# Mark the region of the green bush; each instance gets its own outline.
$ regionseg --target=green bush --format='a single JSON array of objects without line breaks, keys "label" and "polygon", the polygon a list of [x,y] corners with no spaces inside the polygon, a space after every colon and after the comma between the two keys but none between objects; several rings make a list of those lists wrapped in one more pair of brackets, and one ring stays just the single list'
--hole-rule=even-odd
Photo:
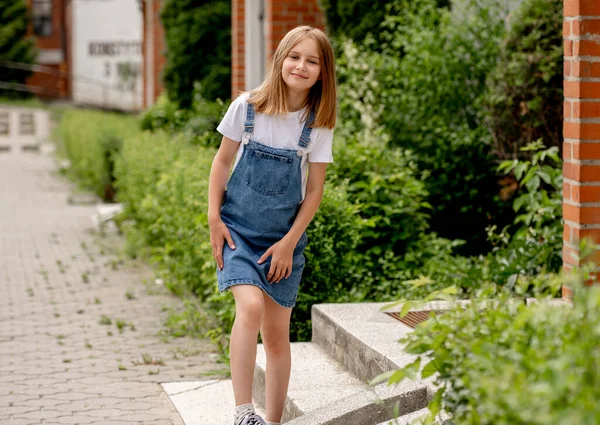
[{"label": "green bush", "polygon": [[368,124],[367,118],[375,111],[374,121],[390,136],[389,146],[412,150],[418,168],[429,173],[424,185],[428,195],[426,201],[432,206],[430,228],[442,237],[468,241],[460,248],[466,255],[488,251],[484,228],[493,223],[503,225],[512,219],[509,205],[501,200],[489,133],[484,124],[482,109],[477,106],[486,89],[486,77],[496,63],[505,29],[503,9],[498,1],[484,3],[470,2],[464,6],[464,17],[437,5],[435,0],[396,0],[392,5],[383,27],[381,52],[358,47],[349,42],[343,43],[343,53],[338,62],[340,81],[340,115],[352,122],[349,133],[359,130]]},{"label": "green bush", "polygon": [[154,131],[163,130],[172,133],[179,131],[183,128],[189,119],[189,115],[188,111],[184,109],[180,109],[176,103],[169,100],[167,94],[163,92],[157,99],[156,102],[142,113],[140,121],[141,129],[144,130]]},{"label": "green bush", "polygon": [[165,29],[166,53],[167,64],[164,71],[164,81],[169,97],[181,107],[186,109],[192,106],[194,82],[200,82],[202,96],[209,100],[226,99],[230,97],[231,89],[231,2],[227,0],[164,0],[161,19]]},{"label": "green bush", "polygon": [[311,306],[316,303],[341,302],[345,296],[347,301],[359,301],[352,297],[353,289],[356,284],[355,278],[356,270],[361,268],[361,257],[357,250],[362,238],[365,224],[358,215],[359,207],[349,199],[347,185],[342,183],[338,185],[327,184],[320,207],[307,230],[308,245],[305,251],[306,263],[296,305],[294,309],[290,332],[292,340],[307,341],[311,339]]},{"label": "green bush", "polygon": [[[23,0],[0,0],[0,61],[8,61],[29,64],[34,64],[36,60],[37,50],[36,52],[34,40],[28,36],[28,26],[30,23],[30,19],[28,15],[27,2]],[[31,72],[22,70],[6,68],[0,65],[1,75],[2,82],[24,84]],[[28,96],[31,94],[21,91],[0,89],[0,96],[10,98],[16,98]]]},{"label": "green bush", "polygon": [[114,174],[114,164],[124,141],[139,132],[137,119],[131,116],[86,110],[67,109],[62,115],[58,133],[61,140],[63,149],[70,163],[68,174],[79,182],[82,187],[93,191],[105,201],[111,202],[115,199]]},{"label": "green bush", "polygon": [[[376,0],[367,2],[363,0],[320,0],[319,3],[324,13],[328,30],[331,35],[348,37],[358,43],[362,42],[369,36],[379,40],[381,25],[385,18],[386,12],[396,0]],[[437,7],[448,7],[450,4],[450,0],[436,0]]]},{"label": "green bush", "polygon": [[131,242],[130,249],[133,254],[140,253],[151,260],[166,283],[175,293],[183,294],[186,288],[204,300],[204,294],[215,279],[206,218],[208,182],[208,176],[214,150],[192,146],[183,134],[175,137],[167,133],[159,132],[155,134],[147,133],[127,140],[116,165],[117,186],[120,190],[118,199],[126,205],[124,219],[134,220],[126,230]]},{"label": "green bush", "polygon": [[[418,356],[413,364],[391,374],[390,382],[400,382],[404,377],[414,378],[418,369],[422,378],[434,375],[434,383],[439,389],[429,406],[430,416],[421,423],[432,424],[434,418],[442,411],[451,417],[443,423],[467,425],[594,425],[600,422],[600,412],[597,408],[597,401],[600,396],[600,370],[597,362],[600,334],[600,286],[583,288],[580,282],[555,275],[546,275],[526,283],[526,287],[550,281],[555,288],[564,282],[576,290],[572,306],[552,306],[548,299],[541,298],[538,303],[529,306],[504,294],[494,301],[474,300],[465,307],[457,307],[422,324],[402,342],[407,344],[405,351]],[[589,277],[590,266],[578,279]],[[490,294],[483,292],[484,297]]]},{"label": "green bush", "polygon": [[209,101],[202,96],[200,84],[194,84],[193,101],[189,109],[180,109],[176,103],[170,100],[166,94],[162,94],[154,105],[147,109],[143,114],[141,120],[141,129],[153,131],[162,130],[172,133],[184,132],[189,139],[191,143],[203,146],[219,147],[221,136],[215,130],[228,108],[230,102],[224,102],[220,99]]},{"label": "green bush", "polygon": [[[562,165],[555,146],[544,150],[540,141],[523,148],[531,152],[532,159],[521,161],[517,160],[504,162],[499,168],[502,172],[515,174],[520,187],[513,204],[517,216],[511,230],[507,227],[497,234],[497,226],[489,226],[487,234],[493,248],[491,252],[481,256],[468,258],[452,256],[450,252],[430,256],[413,277],[414,281],[422,283],[411,288],[409,284],[398,296],[413,299],[424,298],[429,292],[450,286],[455,286],[461,298],[474,296],[481,287],[488,286],[500,289],[513,290],[518,280],[529,279],[559,272],[562,266],[563,227],[562,214]],[[523,295],[533,295],[535,290],[541,291],[542,287],[526,289],[522,285]],[[545,294],[555,295],[556,288],[544,287]],[[426,276],[421,281],[418,276]]]},{"label": "green bush", "polygon": [[493,152],[495,157],[501,159],[511,159],[517,157],[520,148],[542,137],[547,146],[556,146],[562,150],[563,96],[563,38],[562,34],[563,16],[561,4],[557,1],[537,0],[526,0],[521,6],[509,19],[510,28],[502,44],[500,59],[488,78],[488,91],[483,102],[486,109],[486,122],[493,136]]}]

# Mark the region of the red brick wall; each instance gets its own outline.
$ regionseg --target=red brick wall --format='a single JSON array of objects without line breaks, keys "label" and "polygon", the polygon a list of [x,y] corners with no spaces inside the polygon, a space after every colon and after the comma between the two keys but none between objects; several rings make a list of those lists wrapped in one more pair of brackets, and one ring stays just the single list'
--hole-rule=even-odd
[{"label": "red brick wall", "polygon": [[[43,99],[66,99],[68,95],[67,90],[67,78],[51,74],[39,72],[34,72],[31,76],[27,78],[26,83],[37,96]],[[60,69],[60,65],[43,65],[46,69],[51,70],[57,73]]]},{"label": "red brick wall", "polygon": [[164,88],[163,81],[163,73],[166,63],[166,46],[164,29],[160,19],[160,14],[162,7],[162,0],[158,0],[154,2],[154,60],[154,101],[161,94]]},{"label": "red brick wall", "polygon": [[148,3],[144,0],[143,5],[143,29],[142,50],[143,54],[142,75],[143,87],[142,91],[143,105],[145,108],[151,106],[164,89],[163,80],[163,73],[166,62],[166,48],[164,28],[161,23],[160,16],[162,5],[162,0],[152,0],[152,20],[153,26],[152,30],[153,38],[152,58],[153,68],[152,78],[154,95],[152,101],[148,103],[147,94],[147,86],[149,75],[148,76],[147,55],[148,32],[147,11]]},{"label": "red brick wall", "polygon": [[[62,47],[61,40],[61,29],[63,24],[63,20],[65,5],[65,0],[53,0],[53,30],[52,35],[45,37],[36,37],[36,46],[41,49],[59,49]],[[28,0],[28,6],[31,12],[32,8],[32,0]],[[30,33],[33,37],[33,25],[30,24]]]},{"label": "red brick wall", "polygon": [[[265,0],[265,50],[268,57],[272,56],[279,42],[289,30],[299,25],[309,25],[324,28],[324,18],[318,6],[318,0]],[[232,97],[236,97],[239,93],[245,89],[244,60],[244,24],[245,20],[244,7],[245,0],[232,0]]]},{"label": "red brick wall", "polygon": [[232,0],[232,78],[232,98],[236,98],[240,91],[245,90],[244,54],[245,44],[244,40],[245,30],[245,25],[244,0]]},{"label": "red brick wall", "polygon": [[[573,254],[579,255],[578,245],[581,238],[588,237],[600,244],[600,102],[600,24],[600,0],[564,0],[564,25],[563,29],[564,41],[564,146],[563,160],[564,191],[563,195],[564,237],[563,262],[565,271],[579,265],[579,260]],[[600,250],[590,259],[600,265]],[[571,291],[567,288],[563,288],[563,296],[569,297]]]},{"label": "red brick wall", "polygon": [[[33,26],[30,22],[28,32],[32,38],[34,38],[36,47],[40,50],[47,49],[55,49],[62,50],[63,54],[63,61],[59,64],[41,64],[49,68],[53,73],[34,72],[26,81],[27,85],[31,86],[34,91],[40,89],[45,90],[38,95],[43,98],[68,98],[70,93],[69,80],[66,75],[69,69],[69,41],[71,38],[70,25],[66,25],[70,20],[70,0],[53,0],[53,9],[52,22],[53,30],[51,36],[41,37],[35,36],[33,32]],[[30,12],[32,8],[32,0],[28,0],[27,3]],[[59,71],[66,73],[59,76]],[[65,40],[63,45],[63,35]]]},{"label": "red brick wall", "polygon": [[318,0],[265,0],[265,14],[268,24],[266,28],[265,40],[266,44],[266,52],[269,58],[274,53],[279,42],[288,31],[299,25],[309,25],[324,28],[324,20],[318,4]]}]

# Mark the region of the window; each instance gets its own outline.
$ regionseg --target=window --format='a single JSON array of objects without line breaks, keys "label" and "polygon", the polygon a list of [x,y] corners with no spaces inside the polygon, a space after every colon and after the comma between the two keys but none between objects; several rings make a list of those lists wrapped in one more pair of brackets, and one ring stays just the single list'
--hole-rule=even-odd
[{"label": "window", "polygon": [[35,35],[44,37],[47,36],[51,36],[53,31],[52,20],[52,0],[32,0],[32,9],[34,32]]}]

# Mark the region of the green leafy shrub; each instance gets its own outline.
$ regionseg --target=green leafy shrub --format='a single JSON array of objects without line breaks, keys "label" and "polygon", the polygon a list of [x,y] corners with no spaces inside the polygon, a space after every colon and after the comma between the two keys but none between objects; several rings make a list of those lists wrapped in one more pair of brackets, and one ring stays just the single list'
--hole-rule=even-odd
[{"label": "green leafy shrub", "polygon": [[[347,37],[358,43],[362,42],[369,36],[379,38],[381,23],[385,20],[386,12],[395,0],[377,0],[366,2],[362,0],[320,0],[319,3],[324,14],[330,35]],[[450,0],[436,0],[437,7],[448,7],[450,4]]]},{"label": "green leafy shrub", "polygon": [[141,118],[141,129],[153,131],[162,130],[172,133],[184,132],[189,139],[191,143],[203,146],[219,147],[221,135],[215,131],[220,121],[226,112],[230,102],[224,102],[220,99],[209,101],[202,96],[200,83],[194,84],[193,101],[189,109],[180,109],[176,103],[170,100],[166,94],[162,94],[154,105],[144,112]]},{"label": "green leafy shrub", "polygon": [[[0,0],[0,22],[2,23],[0,27],[0,61],[8,61],[29,64],[35,64],[37,52],[36,52],[34,40],[28,36],[28,25],[31,23],[28,15],[27,3],[23,0]],[[0,66],[1,74],[1,81],[11,83],[24,84],[31,72],[22,70],[7,68]],[[29,93],[15,90],[8,90],[0,89],[0,96],[10,98],[16,98],[29,96]]]},{"label": "green leafy shrub", "polygon": [[[538,303],[528,306],[504,293],[495,301],[473,300],[469,305],[455,308],[422,324],[402,342],[406,344],[405,351],[418,356],[414,363],[405,368],[391,374],[390,382],[400,382],[404,377],[415,378],[419,369],[422,379],[435,375],[434,383],[439,389],[429,406],[430,416],[421,423],[432,424],[434,419],[441,411],[450,416],[445,424],[486,425],[512,425],[516,424],[539,425],[592,425],[600,422],[600,415],[596,403],[600,393],[600,370],[597,365],[598,343],[600,336],[600,285],[582,288],[581,280],[587,278],[595,267],[591,266],[577,277],[552,275],[542,276],[527,283],[526,287],[549,281],[558,288],[563,282],[576,289],[572,306],[557,306],[542,298]],[[490,296],[484,291],[481,296]]]},{"label": "green leafy shrub", "polygon": [[[506,173],[514,173],[520,186],[518,194],[513,203],[513,207],[517,215],[511,231],[506,227],[496,234],[497,226],[489,226],[487,234],[493,248],[488,254],[469,258],[453,256],[448,252],[444,255],[432,256],[425,261],[423,266],[413,278],[422,284],[406,288],[405,293],[398,296],[414,299],[425,297],[431,291],[450,286],[456,286],[461,297],[472,297],[481,287],[488,286],[513,290],[517,282],[559,272],[562,266],[563,225],[562,216],[562,166],[556,147],[544,149],[539,141],[524,148],[533,153],[530,160],[505,161],[498,169]],[[544,287],[548,294],[555,295],[556,288]],[[522,295],[532,295],[535,293],[525,291]],[[423,280],[415,279],[419,276],[426,276]],[[530,287],[530,291],[542,289]]]},{"label": "green leafy shrub", "polygon": [[563,99],[563,38],[562,34],[563,18],[561,3],[557,1],[537,0],[526,0],[510,18],[509,22],[510,28],[503,42],[499,61],[487,80],[488,91],[483,102],[486,109],[486,122],[493,137],[493,149],[495,157],[501,159],[511,159],[517,156],[521,147],[540,138],[549,146],[562,147]]},{"label": "green leafy shrub", "polygon": [[[184,135],[174,137],[168,133],[160,132],[154,134],[148,133],[127,140],[116,167],[120,201],[125,205],[124,219],[132,219],[134,224],[126,229],[132,241],[137,243],[143,256],[150,258],[167,285],[176,293],[183,293],[185,287],[203,299],[206,286],[211,285],[215,278],[206,218],[208,178],[214,150],[191,145]],[[138,252],[134,244],[131,248],[132,253]]]},{"label": "green leafy shrub", "polygon": [[181,130],[185,125],[189,119],[189,115],[188,111],[184,109],[180,109],[176,103],[169,100],[167,94],[163,92],[157,99],[155,103],[143,112],[140,118],[140,123],[142,130],[156,131],[161,130],[173,133]]},{"label": "green leafy shrub", "polygon": [[186,109],[192,106],[194,82],[200,82],[202,96],[209,100],[230,98],[231,62],[231,2],[227,0],[165,0],[162,7],[161,18],[165,30],[166,52],[167,64],[164,71],[164,81],[169,97],[181,107]]},{"label": "green leafy shrub", "polygon": [[348,42],[342,44],[343,53],[338,61],[341,100],[340,105],[341,116],[351,121],[348,133],[362,129],[371,110],[376,110],[375,121],[390,137],[388,146],[412,151],[419,170],[428,171],[429,177],[425,180],[426,200],[431,206],[429,225],[441,237],[468,241],[460,249],[465,255],[489,251],[484,230],[491,223],[506,224],[512,220],[510,206],[501,199],[489,133],[484,124],[482,109],[477,106],[486,89],[486,77],[496,63],[505,29],[503,2],[468,2],[464,7],[464,16],[437,6],[436,0],[396,0],[390,7],[381,35],[383,42],[379,52],[368,44],[366,49]]},{"label": "green leafy shrub", "polygon": [[64,151],[70,162],[70,168],[68,172],[82,187],[92,190],[104,200],[111,202],[115,199],[114,174],[114,164],[122,146],[123,141],[139,132],[137,119],[131,116],[86,110],[67,109],[62,115],[58,132]]},{"label": "green leafy shrub", "polygon": [[355,278],[356,270],[361,268],[361,262],[362,258],[357,249],[363,235],[365,224],[358,215],[359,209],[357,205],[349,200],[347,184],[342,183],[338,185],[327,184],[321,204],[313,220],[307,229],[308,245],[305,251],[306,264],[299,290],[297,304],[293,312],[290,334],[294,340],[307,341],[311,336],[311,306],[317,303],[340,302],[343,296],[350,296],[356,283]]}]

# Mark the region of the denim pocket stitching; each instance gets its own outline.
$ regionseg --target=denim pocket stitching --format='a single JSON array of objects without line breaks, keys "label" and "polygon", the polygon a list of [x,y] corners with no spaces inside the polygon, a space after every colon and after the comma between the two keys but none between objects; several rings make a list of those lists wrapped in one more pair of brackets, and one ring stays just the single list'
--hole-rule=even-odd
[{"label": "denim pocket stitching", "polygon": [[[291,166],[287,165],[293,163],[292,159],[287,157],[281,156],[258,150],[253,150],[249,152],[252,160],[260,160],[273,161],[280,164],[279,167],[286,167],[287,169],[284,173],[284,177],[277,187],[272,190],[265,190],[270,188],[262,188],[254,183],[253,174],[256,164],[252,164],[250,169],[246,174],[246,184],[249,188],[258,193],[264,195],[281,195],[286,193],[288,189],[291,171]],[[259,173],[265,171],[261,170]],[[271,183],[274,181],[272,178]]]}]

